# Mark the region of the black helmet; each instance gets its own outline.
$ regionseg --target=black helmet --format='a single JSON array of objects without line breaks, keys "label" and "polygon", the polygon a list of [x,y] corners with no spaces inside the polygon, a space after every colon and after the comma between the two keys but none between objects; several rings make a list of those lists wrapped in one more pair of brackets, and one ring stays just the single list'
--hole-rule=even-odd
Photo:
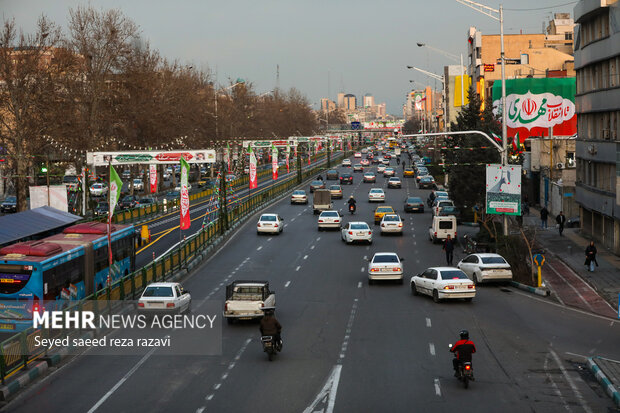
[{"label": "black helmet", "polygon": [[466,330],[461,330],[459,334],[460,334],[460,338],[463,340],[468,340],[469,338],[469,332]]}]

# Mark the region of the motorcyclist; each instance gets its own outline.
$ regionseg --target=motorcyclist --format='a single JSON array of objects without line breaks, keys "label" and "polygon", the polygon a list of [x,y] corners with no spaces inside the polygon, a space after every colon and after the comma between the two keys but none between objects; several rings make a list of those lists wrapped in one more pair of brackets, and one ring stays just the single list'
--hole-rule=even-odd
[{"label": "motorcyclist", "polygon": [[398,157],[396,158],[397,164],[400,164],[400,157]]},{"label": "motorcyclist", "polygon": [[260,321],[260,331],[262,336],[272,336],[279,350],[281,350],[282,344],[281,333],[282,327],[281,325],[275,316],[275,312],[274,308],[264,308],[264,317]]},{"label": "motorcyclist", "polygon": [[405,170],[406,168],[406,160],[403,160],[402,163],[402,169]]},{"label": "motorcyclist", "polygon": [[429,195],[428,200],[428,205],[430,208],[433,204],[436,197],[435,190],[433,189]]},{"label": "motorcyclist", "polygon": [[351,195],[348,201],[347,200],[349,210],[351,210],[351,208],[354,212],[356,209],[356,201],[353,195]]},{"label": "motorcyclist", "polygon": [[469,339],[469,332],[466,330],[461,330],[459,334],[460,334],[460,339],[451,347],[450,351],[456,354],[456,356],[453,360],[453,367],[455,371],[454,376],[459,378],[459,367],[461,363],[468,362],[472,362],[472,354],[476,352],[476,348],[474,343]]},{"label": "motorcyclist", "polygon": [[318,175],[317,180],[323,181],[323,179],[322,175]]}]

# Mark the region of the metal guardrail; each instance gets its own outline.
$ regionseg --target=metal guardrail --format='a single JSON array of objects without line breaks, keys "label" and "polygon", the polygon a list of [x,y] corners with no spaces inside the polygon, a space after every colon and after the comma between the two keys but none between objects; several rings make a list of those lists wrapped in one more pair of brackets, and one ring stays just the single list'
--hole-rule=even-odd
[{"label": "metal guardrail", "polygon": [[[186,267],[195,256],[209,247],[223,232],[222,219],[215,219],[204,226],[196,233],[179,244],[179,248],[174,250],[115,282],[109,286],[63,309],[65,311],[88,309],[93,311],[97,314],[110,309],[108,304],[112,301],[119,301],[138,298],[145,286],[152,282],[165,281]],[[65,330],[58,330],[51,333],[47,330],[37,330],[30,328],[0,343],[0,378],[3,385],[8,377],[23,369],[27,369],[30,362],[47,355],[49,349],[34,347],[35,337],[54,338],[68,335]],[[228,225],[239,223],[244,218],[250,215],[277,196],[298,186],[297,175],[293,174],[282,181],[269,187],[258,190],[236,201],[236,205],[228,210],[226,220]],[[144,212],[124,211],[114,216],[114,223],[127,223],[153,215],[160,211],[159,203],[152,207],[136,208]],[[324,161],[302,172],[302,181],[311,177],[324,168]],[[195,194],[194,201],[213,194],[214,190],[208,190]],[[334,164],[346,156],[346,152],[331,157]],[[247,176],[239,179],[241,186],[247,185]],[[215,215],[219,218],[219,209]]]}]

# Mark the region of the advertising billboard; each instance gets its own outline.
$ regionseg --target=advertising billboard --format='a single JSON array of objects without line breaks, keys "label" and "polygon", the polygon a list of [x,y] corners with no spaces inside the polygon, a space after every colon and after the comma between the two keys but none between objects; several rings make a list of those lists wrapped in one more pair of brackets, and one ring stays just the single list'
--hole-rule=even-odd
[{"label": "advertising billboard", "polygon": [[[506,79],[506,96],[508,137],[514,137],[518,132],[521,142],[531,136],[548,136],[548,128],[552,127],[554,136],[571,136],[577,133],[577,118],[575,108],[575,95],[576,87],[575,78],[527,78],[523,79]],[[501,82],[497,81],[493,85],[492,92],[493,96],[494,112],[499,113],[501,98]]]},{"label": "advertising billboard", "polygon": [[497,164],[488,164],[486,168],[486,214],[492,214],[521,215],[521,165],[508,165],[504,166]]},{"label": "advertising billboard", "polygon": [[208,150],[189,150],[167,151],[136,151],[114,152],[87,152],[87,162],[89,165],[102,166],[107,166],[110,162],[111,165],[132,164],[178,164],[182,156],[188,163],[214,163],[216,156],[215,150]]},{"label": "advertising billboard", "polygon": [[[32,209],[48,205],[58,210],[66,212],[68,211],[68,206],[67,189],[65,185],[54,185],[50,186],[29,186],[30,200],[30,209]],[[48,189],[49,191],[49,198],[48,195]]]}]

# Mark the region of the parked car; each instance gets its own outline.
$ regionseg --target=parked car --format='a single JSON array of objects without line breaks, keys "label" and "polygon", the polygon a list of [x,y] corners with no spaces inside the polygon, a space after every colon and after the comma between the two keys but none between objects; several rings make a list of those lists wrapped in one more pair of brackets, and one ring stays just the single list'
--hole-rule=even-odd
[{"label": "parked car", "polygon": [[[177,191],[181,191],[181,185],[180,183],[178,184],[177,185],[174,190]],[[188,192],[191,191],[192,187],[193,186],[189,183],[188,182],[187,187]]]},{"label": "parked car", "polygon": [[405,200],[405,204],[404,207],[405,212],[424,212],[424,204],[421,198],[417,197],[409,197]]},{"label": "parked car", "polygon": [[424,294],[431,296],[435,302],[445,299],[463,299],[466,301],[470,301],[475,297],[476,289],[474,284],[462,270],[452,267],[433,267],[427,269],[423,272],[412,277],[410,281],[410,287],[413,295]]},{"label": "parked car", "polygon": [[0,212],[5,213],[12,213],[17,212],[17,201],[16,196],[8,196],[0,206]]},{"label": "parked car", "polygon": [[172,190],[165,193],[164,198],[168,202],[180,199],[180,191],[176,190]]},{"label": "parked car", "polygon": [[367,244],[372,244],[372,235],[373,231],[366,222],[350,222],[343,226],[341,232],[341,236],[342,240],[348,244],[359,241],[364,241],[369,243]]},{"label": "parked car", "polygon": [[434,204],[433,202],[432,211],[433,215],[437,215],[440,208],[447,206],[454,206],[454,205],[453,201],[448,199],[442,198],[436,198]]},{"label": "parked car", "polygon": [[353,176],[350,174],[347,173],[345,174],[340,175],[340,184],[348,184],[352,185],[353,183]]},{"label": "parked car", "polygon": [[109,203],[107,202],[99,202],[96,206],[94,210],[94,215],[97,216],[103,216],[108,215],[109,211]]},{"label": "parked car", "polygon": [[293,204],[299,203],[306,204],[308,203],[308,199],[305,191],[303,190],[296,190],[292,193],[290,202]]},{"label": "parked car", "polygon": [[144,185],[142,179],[135,179],[134,178],[133,183],[134,190],[141,191],[143,191],[144,187]]},{"label": "parked car", "polygon": [[151,205],[155,205],[156,203],[154,198],[150,197],[143,197],[139,199],[136,205],[136,207],[145,207]]},{"label": "parked car", "polygon": [[510,264],[499,254],[489,253],[479,253],[477,254],[472,254],[466,257],[457,264],[457,268],[461,270],[476,284],[488,281],[511,281],[513,277]]}]

